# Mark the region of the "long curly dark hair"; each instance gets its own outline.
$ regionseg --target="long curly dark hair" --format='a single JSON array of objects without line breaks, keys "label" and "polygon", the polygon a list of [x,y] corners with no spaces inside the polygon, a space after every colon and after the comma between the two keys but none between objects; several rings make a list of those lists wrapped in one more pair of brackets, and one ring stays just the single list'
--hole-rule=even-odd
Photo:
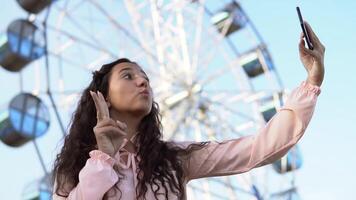
[{"label": "long curly dark hair", "polygon": [[[185,148],[175,145],[171,142],[162,140],[162,130],[161,117],[158,104],[153,100],[151,112],[142,119],[138,127],[138,132],[133,142],[138,148],[137,155],[141,158],[138,165],[139,169],[138,176],[138,187],[136,187],[137,199],[141,197],[145,198],[147,190],[146,184],[150,185],[156,199],[160,188],[159,181],[165,192],[165,198],[168,199],[168,191],[172,192],[181,200],[184,196],[184,179],[183,160],[192,152],[205,146],[208,142],[194,143]],[[93,79],[90,84],[83,92],[73,116],[70,124],[69,133],[64,139],[64,144],[54,163],[53,172],[53,182],[57,186],[55,192],[59,196],[67,197],[69,193],[79,182],[79,172],[84,166],[89,156],[89,152],[95,149],[97,145],[93,129],[97,122],[96,115],[96,108],[89,91],[100,91],[106,98],[108,94],[109,82],[112,68],[116,65],[124,62],[135,63],[125,58],[121,58],[111,63],[103,65],[100,70],[93,73]],[[108,199],[108,191],[103,198]],[[153,185],[156,185],[158,189],[153,190]],[[119,174],[120,169],[116,168]],[[120,189],[116,187],[121,193]]]}]

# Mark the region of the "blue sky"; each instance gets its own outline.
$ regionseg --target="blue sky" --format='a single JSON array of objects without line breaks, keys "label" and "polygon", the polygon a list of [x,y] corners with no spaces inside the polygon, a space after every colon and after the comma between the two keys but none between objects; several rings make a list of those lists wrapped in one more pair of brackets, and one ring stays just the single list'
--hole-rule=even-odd
[{"label": "blue sky", "polygon": [[[297,46],[300,32],[295,6],[300,5],[305,20],[309,22],[326,48],[325,61],[325,78],[314,116],[304,136],[299,143],[303,154],[304,164],[297,176],[297,183],[302,199],[312,200],[317,199],[350,199],[356,184],[354,169],[356,169],[356,158],[353,154],[356,150],[356,132],[354,126],[356,122],[356,96],[354,86],[356,86],[356,65],[352,62],[356,55],[356,11],[356,1],[349,0],[339,1],[333,0],[293,1],[271,0],[272,1],[246,0],[241,2],[267,43],[276,66],[286,87],[292,89],[306,78],[306,72],[299,59]],[[0,157],[2,161],[0,171],[0,189],[1,199],[20,199],[21,193],[25,185],[43,174],[32,144],[28,144],[19,149],[9,148],[0,142]],[[4,104],[18,92],[18,77],[0,68],[0,105]],[[2,4],[2,11],[0,15],[0,31],[3,31],[12,20],[24,15],[23,11],[17,6],[16,1],[8,1]],[[47,165],[51,164],[55,154],[57,142],[61,136],[52,134],[39,139],[40,150],[46,152],[44,157]],[[52,121],[56,118],[51,115]]]}]

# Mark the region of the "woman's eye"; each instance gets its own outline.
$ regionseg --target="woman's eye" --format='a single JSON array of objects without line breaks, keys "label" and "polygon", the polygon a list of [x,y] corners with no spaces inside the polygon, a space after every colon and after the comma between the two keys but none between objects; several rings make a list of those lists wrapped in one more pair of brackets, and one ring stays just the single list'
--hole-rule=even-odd
[{"label": "woman's eye", "polygon": [[130,80],[132,77],[132,75],[131,74],[128,74],[124,75],[124,78],[128,77]]},{"label": "woman's eye", "polygon": [[[131,74],[126,74],[122,77],[124,78],[127,79],[131,79],[129,80],[133,79],[133,75]],[[143,77],[149,82],[150,82],[149,78],[147,77]]]}]

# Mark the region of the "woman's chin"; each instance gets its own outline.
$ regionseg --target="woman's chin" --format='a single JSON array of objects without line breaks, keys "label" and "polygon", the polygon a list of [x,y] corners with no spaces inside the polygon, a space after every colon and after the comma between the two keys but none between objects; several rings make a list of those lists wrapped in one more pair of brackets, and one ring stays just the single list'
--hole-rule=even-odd
[{"label": "woman's chin", "polygon": [[133,111],[135,114],[136,115],[143,116],[143,117],[149,114],[151,110],[151,108],[147,106],[141,106],[139,107]]}]

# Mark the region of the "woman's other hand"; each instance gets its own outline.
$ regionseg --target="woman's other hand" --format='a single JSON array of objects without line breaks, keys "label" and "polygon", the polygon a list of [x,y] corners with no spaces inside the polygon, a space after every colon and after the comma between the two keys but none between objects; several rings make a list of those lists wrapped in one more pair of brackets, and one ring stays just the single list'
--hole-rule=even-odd
[{"label": "woman's other hand", "polygon": [[99,150],[113,157],[119,149],[125,140],[127,140],[127,125],[119,121],[115,121],[110,118],[108,105],[103,96],[99,91],[97,93],[90,91],[90,93],[94,101],[97,113],[97,123],[93,130],[97,141],[98,149]]}]

